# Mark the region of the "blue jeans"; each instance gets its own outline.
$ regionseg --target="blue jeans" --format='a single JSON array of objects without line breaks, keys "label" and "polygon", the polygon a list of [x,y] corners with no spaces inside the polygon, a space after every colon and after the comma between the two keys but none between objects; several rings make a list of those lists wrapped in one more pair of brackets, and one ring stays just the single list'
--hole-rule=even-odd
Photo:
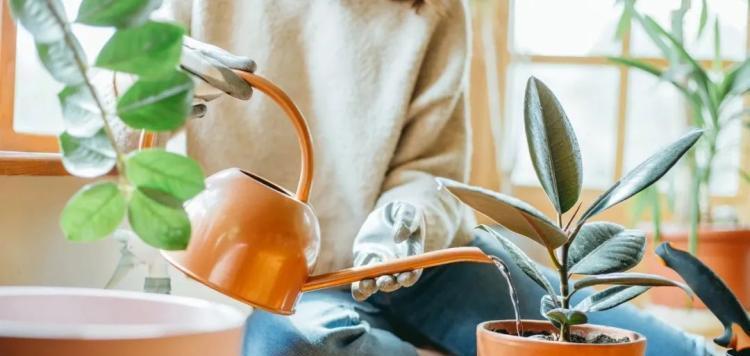
[{"label": "blue jeans", "polygon": [[[476,355],[475,326],[482,321],[514,318],[506,283],[493,265],[462,263],[426,269],[417,285],[390,293],[379,293],[364,302],[357,302],[352,299],[348,289],[334,289],[304,294],[298,305],[296,314],[288,317],[275,315],[257,309],[248,319],[245,344],[245,356],[298,355],[302,356],[371,355],[416,355],[416,347],[426,347],[457,355]],[[683,333],[642,312],[630,305],[623,305],[614,309],[589,315],[590,323],[613,326],[637,331],[647,337],[647,355],[708,355],[702,340]],[[523,318],[540,319],[539,304],[544,291],[514,265],[495,239],[486,235],[478,235],[472,244],[488,254],[497,256],[507,261],[520,301],[520,313]],[[557,281],[554,272],[547,270],[550,281]],[[579,293],[573,303],[588,294]]]}]

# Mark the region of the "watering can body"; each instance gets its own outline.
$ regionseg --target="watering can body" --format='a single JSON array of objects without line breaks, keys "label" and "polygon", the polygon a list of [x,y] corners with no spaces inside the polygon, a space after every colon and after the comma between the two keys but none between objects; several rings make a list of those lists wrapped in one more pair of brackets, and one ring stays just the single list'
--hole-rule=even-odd
[{"label": "watering can body", "polygon": [[303,116],[288,96],[271,82],[251,73],[236,72],[255,88],[265,93],[284,110],[296,129],[302,157],[299,183],[296,192],[292,193],[260,177],[237,168],[225,169],[206,179],[206,189],[191,200],[186,207],[192,226],[192,237],[185,251],[164,251],[163,255],[174,266],[196,280],[222,293],[256,307],[278,314],[292,314],[296,303],[302,292],[343,285],[367,278],[456,262],[494,263],[492,259],[476,248],[470,247],[446,249],[366,267],[356,267],[314,276],[310,275],[320,248],[320,233],[318,221],[308,201],[313,175],[312,139]]}]

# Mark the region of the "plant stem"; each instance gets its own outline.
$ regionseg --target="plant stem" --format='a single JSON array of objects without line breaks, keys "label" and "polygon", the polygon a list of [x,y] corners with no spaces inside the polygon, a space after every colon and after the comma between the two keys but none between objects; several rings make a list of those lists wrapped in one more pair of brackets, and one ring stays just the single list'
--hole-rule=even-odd
[{"label": "plant stem", "polygon": [[67,46],[71,51],[77,67],[83,77],[84,83],[90,92],[98,110],[100,111],[104,129],[108,139],[114,150],[116,155],[116,163],[118,171],[122,176],[124,172],[124,159],[123,155],[118,148],[116,140],[112,129],[107,119],[107,112],[99,97],[96,89],[90,80],[87,74],[88,65],[81,56],[74,41],[75,36],[70,29],[70,25],[57,10],[50,0],[46,0],[46,4],[58,25],[62,28],[64,34],[63,38]]}]

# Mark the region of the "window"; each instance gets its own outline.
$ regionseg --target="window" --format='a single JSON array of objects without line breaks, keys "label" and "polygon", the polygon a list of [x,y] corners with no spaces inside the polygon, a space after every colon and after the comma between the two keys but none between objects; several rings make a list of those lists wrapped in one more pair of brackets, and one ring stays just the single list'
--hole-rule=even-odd
[{"label": "window", "polygon": [[[476,183],[516,195],[546,212],[553,210],[538,183],[529,158],[523,127],[523,101],[525,82],[532,74],[547,83],[558,96],[578,135],[584,165],[584,202],[591,201],[623,174],[661,147],[685,132],[687,125],[685,106],[679,93],[670,85],[645,74],[610,63],[606,56],[621,55],[643,59],[660,66],[667,64],[635,22],[621,40],[614,39],[622,7],[620,2],[613,0],[499,0],[474,2],[473,9],[476,58],[473,63],[482,67],[472,69],[472,95],[486,90],[485,104],[472,99],[475,129],[480,119],[493,121],[490,131],[495,145],[492,157],[483,159],[474,158],[474,162],[497,162],[499,177],[490,177],[483,168],[472,179]],[[744,204],[740,196],[749,189],[741,183],[737,171],[748,158],[743,148],[745,132],[737,119],[737,127],[725,130],[711,190],[716,203]],[[721,56],[730,63],[745,60],[748,40],[748,3],[744,0],[717,0],[709,2],[711,13],[719,16],[722,41]],[[685,37],[689,49],[708,65],[713,57],[713,22],[709,23],[701,40],[695,41],[700,11],[697,1],[686,16]],[[636,4],[639,11],[651,15],[663,25],[668,25],[669,12],[679,7],[681,0],[639,0]],[[626,208],[620,207],[609,212],[604,218],[627,223]],[[476,105],[487,105],[489,110],[478,110]],[[474,131],[480,141],[484,133]],[[477,150],[475,143],[475,155],[487,154]],[[737,102],[738,112],[743,103]]]},{"label": "window", "polygon": [[[56,136],[62,131],[62,118],[57,97],[57,93],[62,89],[62,85],[54,81],[44,68],[38,59],[33,39],[25,30],[16,27],[10,15],[7,1],[2,1],[0,8],[0,25],[2,29],[0,36],[0,77],[0,162],[0,174],[26,174],[55,175],[66,174],[58,160],[58,145]],[[111,34],[111,30],[107,30],[74,25],[73,30],[80,39],[89,59],[98,52]],[[69,18],[74,18],[81,0],[63,0]]]}]

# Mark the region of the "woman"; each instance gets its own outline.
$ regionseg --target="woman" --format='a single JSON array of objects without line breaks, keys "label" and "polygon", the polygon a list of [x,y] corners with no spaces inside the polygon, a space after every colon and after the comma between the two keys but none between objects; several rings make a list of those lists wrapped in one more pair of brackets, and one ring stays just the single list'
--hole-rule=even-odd
[{"label": "woman", "polygon": [[[171,1],[172,16],[189,26],[191,37],[255,59],[259,72],[286,90],[307,117],[315,144],[316,162],[312,204],[321,222],[322,244],[315,274],[356,265],[364,265],[457,245],[474,245],[493,255],[505,256],[497,242],[485,236],[473,236],[471,213],[435,187],[435,175],[466,181],[469,167],[469,128],[465,108],[465,88],[469,50],[466,4],[459,0],[430,1],[360,0],[207,0]],[[475,354],[474,329],[483,320],[511,318],[513,314],[503,280],[492,266],[463,264],[420,271],[362,281],[345,290],[331,290],[305,294],[292,317],[276,316],[257,309],[247,321],[246,355],[410,355],[431,353],[416,347],[463,355]],[[247,102],[223,99],[210,102],[205,118],[191,122],[187,129],[188,151],[210,173],[232,166],[242,167],[289,188],[294,187],[298,175],[299,155],[293,129],[269,100],[259,97]],[[628,306],[601,316],[592,315],[592,322],[638,330],[648,336],[650,355],[704,353],[699,343]],[[513,270],[525,318],[539,318],[538,305],[542,292],[519,271]]]}]

